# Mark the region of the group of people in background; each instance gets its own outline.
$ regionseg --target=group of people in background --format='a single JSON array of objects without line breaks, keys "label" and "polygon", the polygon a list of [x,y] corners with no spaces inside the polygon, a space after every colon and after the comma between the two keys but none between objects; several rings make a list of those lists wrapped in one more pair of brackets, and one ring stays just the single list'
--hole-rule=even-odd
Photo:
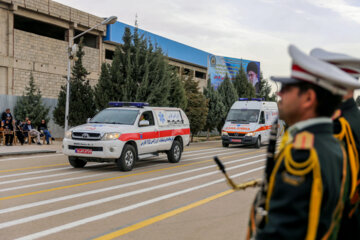
[{"label": "group of people in background", "polygon": [[30,139],[29,136],[37,140],[37,145],[41,145],[40,141],[42,136],[46,136],[45,137],[47,144],[50,144],[50,139],[54,140],[50,133],[48,129],[46,121],[43,119],[39,125],[35,128],[27,116],[24,121],[14,119],[9,108],[8,108],[1,114],[1,126],[0,126],[3,130],[5,137],[5,146],[12,146],[15,135],[19,141],[22,146],[25,142],[25,138]]}]

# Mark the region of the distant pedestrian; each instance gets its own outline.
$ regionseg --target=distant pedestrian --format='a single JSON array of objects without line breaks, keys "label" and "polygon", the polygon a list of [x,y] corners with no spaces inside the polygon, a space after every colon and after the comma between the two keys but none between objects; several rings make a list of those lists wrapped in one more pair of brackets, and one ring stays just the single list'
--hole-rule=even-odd
[{"label": "distant pedestrian", "polygon": [[17,138],[21,144],[22,146],[24,143],[24,136],[22,128],[22,124],[20,120],[17,120],[15,123],[15,134]]},{"label": "distant pedestrian", "polygon": [[10,116],[10,120],[12,123],[13,117],[11,113],[10,108],[6,108],[6,109],[2,114],[1,118],[4,123],[8,116],[9,118]]},{"label": "distant pedestrian", "polygon": [[35,129],[31,123],[31,122],[29,119],[26,124],[23,126],[23,130],[26,137],[27,136],[36,137],[37,139],[37,144],[40,145],[41,145],[40,140],[40,135],[41,133]]},{"label": "distant pedestrian", "polygon": [[50,137],[54,142],[54,138],[51,135],[49,130],[48,129],[46,121],[43,119],[42,118],[41,123],[38,127],[38,131],[42,133],[43,134],[44,134],[47,144],[49,144]]},{"label": "distant pedestrian", "polygon": [[3,125],[5,137],[5,145],[8,146],[12,146],[13,143],[14,133],[13,123],[11,121],[11,117],[7,117]]}]

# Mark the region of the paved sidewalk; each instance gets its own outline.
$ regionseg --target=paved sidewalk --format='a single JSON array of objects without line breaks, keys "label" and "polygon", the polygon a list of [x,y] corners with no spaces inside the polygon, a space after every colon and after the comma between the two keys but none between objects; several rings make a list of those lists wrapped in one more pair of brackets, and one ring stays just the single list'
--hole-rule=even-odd
[{"label": "paved sidewalk", "polygon": [[30,144],[25,144],[23,145],[19,144],[11,146],[4,146],[2,143],[0,146],[0,157],[4,156],[15,155],[26,155],[30,154],[49,153],[61,153],[62,151],[62,140],[60,139],[56,139],[58,140],[53,141],[53,143],[49,145],[45,144],[40,145],[34,144],[28,145]]}]

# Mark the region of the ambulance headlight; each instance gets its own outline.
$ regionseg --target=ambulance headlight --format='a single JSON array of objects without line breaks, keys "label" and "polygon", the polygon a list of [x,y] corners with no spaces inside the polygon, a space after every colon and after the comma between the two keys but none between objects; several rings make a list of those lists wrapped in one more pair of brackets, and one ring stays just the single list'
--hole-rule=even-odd
[{"label": "ambulance headlight", "polygon": [[114,140],[119,138],[121,134],[122,133],[105,133],[103,137],[102,136],[102,140]]},{"label": "ambulance headlight", "polygon": [[73,138],[72,137],[72,132],[70,131],[66,131],[64,137],[64,138],[69,139]]},{"label": "ambulance headlight", "polygon": [[253,133],[248,133],[244,136],[255,136],[256,135],[254,131]]},{"label": "ambulance headlight", "polygon": [[224,136],[228,136],[228,132],[224,131],[222,131],[222,135]]}]

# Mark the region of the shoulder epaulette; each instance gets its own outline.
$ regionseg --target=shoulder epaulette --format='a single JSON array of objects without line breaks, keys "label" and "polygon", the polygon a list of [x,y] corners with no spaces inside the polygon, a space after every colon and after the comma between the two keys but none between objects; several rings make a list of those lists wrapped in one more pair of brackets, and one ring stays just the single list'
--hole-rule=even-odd
[{"label": "shoulder epaulette", "polygon": [[313,148],[314,144],[314,134],[311,133],[307,131],[305,131],[297,134],[295,137],[293,145],[293,149],[304,150],[310,149]]},{"label": "shoulder epaulette", "polygon": [[334,120],[342,116],[342,113],[340,109],[337,109],[334,113],[331,118],[333,119],[331,120]]}]

